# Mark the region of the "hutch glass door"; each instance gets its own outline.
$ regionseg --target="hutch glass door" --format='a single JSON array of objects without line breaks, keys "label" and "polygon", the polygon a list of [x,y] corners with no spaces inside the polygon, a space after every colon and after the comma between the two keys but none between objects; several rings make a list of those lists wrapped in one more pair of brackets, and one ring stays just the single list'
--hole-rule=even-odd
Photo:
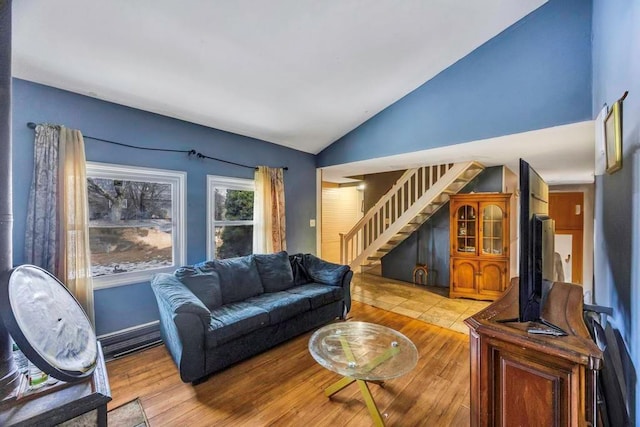
[{"label": "hutch glass door", "polygon": [[494,204],[490,204],[482,207],[482,254],[487,255],[503,255],[503,210],[498,206]]},{"label": "hutch glass door", "polygon": [[465,253],[476,253],[476,211],[474,207],[470,205],[463,205],[458,209],[457,218],[457,251]]}]

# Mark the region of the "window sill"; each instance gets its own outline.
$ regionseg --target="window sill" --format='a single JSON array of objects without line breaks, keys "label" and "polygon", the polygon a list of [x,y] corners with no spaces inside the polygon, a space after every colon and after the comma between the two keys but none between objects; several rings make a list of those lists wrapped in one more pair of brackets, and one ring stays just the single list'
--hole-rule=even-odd
[{"label": "window sill", "polygon": [[137,272],[124,273],[107,276],[99,276],[93,278],[93,284],[94,290],[97,290],[109,288],[129,285],[147,282],[150,282],[154,275],[160,273],[173,273],[177,267],[173,266],[162,268]]}]

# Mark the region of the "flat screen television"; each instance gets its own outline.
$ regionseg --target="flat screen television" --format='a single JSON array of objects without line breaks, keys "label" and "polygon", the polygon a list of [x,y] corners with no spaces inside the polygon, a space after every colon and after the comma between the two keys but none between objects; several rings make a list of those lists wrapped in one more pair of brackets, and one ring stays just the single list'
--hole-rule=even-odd
[{"label": "flat screen television", "polygon": [[545,327],[530,328],[529,332],[565,335],[564,331],[542,319],[542,311],[547,293],[553,282],[554,270],[554,221],[549,216],[549,191],[547,183],[526,161],[520,159],[520,200],[519,268],[519,313],[518,322],[537,322]]}]

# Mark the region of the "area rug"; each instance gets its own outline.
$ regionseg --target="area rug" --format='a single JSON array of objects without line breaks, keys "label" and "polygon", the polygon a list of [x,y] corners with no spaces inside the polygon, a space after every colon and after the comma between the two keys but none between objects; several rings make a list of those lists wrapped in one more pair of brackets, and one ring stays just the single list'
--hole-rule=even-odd
[{"label": "area rug", "polygon": [[149,424],[139,399],[136,399],[111,410],[107,412],[108,424],[111,427],[147,427]]},{"label": "area rug", "polygon": [[[148,427],[149,424],[139,399],[135,399],[107,412],[108,427]],[[60,424],[56,427],[95,427],[97,420],[97,410],[94,410],[73,419]]]}]

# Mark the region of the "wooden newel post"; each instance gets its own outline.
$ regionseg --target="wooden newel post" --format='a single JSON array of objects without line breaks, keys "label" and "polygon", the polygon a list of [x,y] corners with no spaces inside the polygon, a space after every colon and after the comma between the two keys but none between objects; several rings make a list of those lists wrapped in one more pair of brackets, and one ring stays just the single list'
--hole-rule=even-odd
[{"label": "wooden newel post", "polygon": [[[0,206],[0,286],[6,286],[6,281],[13,262],[12,255],[12,227],[13,223],[12,208],[12,162],[11,139],[11,0],[0,0],[0,154]],[[4,325],[0,320],[0,400],[12,395],[19,384],[19,373],[13,360],[13,355],[9,333]]]}]

